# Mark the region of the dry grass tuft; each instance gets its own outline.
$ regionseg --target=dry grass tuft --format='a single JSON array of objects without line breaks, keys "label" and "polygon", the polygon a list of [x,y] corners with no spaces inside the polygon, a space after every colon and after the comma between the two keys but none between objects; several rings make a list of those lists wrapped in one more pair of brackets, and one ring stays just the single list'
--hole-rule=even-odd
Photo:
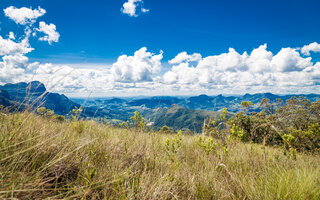
[{"label": "dry grass tuft", "polygon": [[204,137],[184,135],[180,138],[174,135],[170,135],[151,133],[142,133],[111,127],[91,121],[67,122],[59,122],[25,112],[26,113],[0,114],[0,199],[126,199],[316,199],[320,199],[320,159],[319,155],[298,154],[296,158],[285,155],[281,149],[272,148],[254,144],[245,144],[232,139],[227,146],[221,142]]}]

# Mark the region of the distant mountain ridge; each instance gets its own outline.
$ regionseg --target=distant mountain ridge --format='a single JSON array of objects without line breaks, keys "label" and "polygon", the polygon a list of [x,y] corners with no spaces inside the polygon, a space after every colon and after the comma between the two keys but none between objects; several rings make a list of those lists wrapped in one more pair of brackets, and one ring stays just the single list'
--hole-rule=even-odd
[{"label": "distant mountain ridge", "polygon": [[[65,115],[69,114],[72,109],[76,108],[80,108],[81,105],[71,100],[63,94],[53,93],[47,91],[43,83],[36,81],[29,82],[31,83],[22,82],[14,84],[6,84],[0,87],[0,104],[4,106],[13,106],[12,109],[21,108],[19,109],[24,109],[27,105],[31,105],[34,109],[38,107],[45,107],[52,110],[57,114],[61,115]],[[99,112],[90,108],[85,108],[82,114],[85,117],[101,117],[106,114]]]},{"label": "distant mountain ridge", "polygon": [[225,107],[231,115],[242,110],[241,101],[252,101],[255,105],[250,110],[250,112],[258,112],[261,110],[260,103],[262,99],[267,98],[273,103],[280,99],[284,101],[284,102],[294,96],[303,96],[312,102],[315,101],[320,100],[320,95],[315,94],[303,95],[277,95],[270,93],[259,93],[257,94],[247,94],[240,96],[226,96],[220,95],[214,96],[202,95],[189,97],[162,96],[131,98],[94,98],[83,100],[85,99],[73,99],[79,103],[86,101],[86,106],[93,108],[99,108],[110,114],[111,118],[123,121],[130,120],[130,116],[132,116],[134,111],[139,111],[145,118],[148,122],[153,122],[155,128],[158,129],[165,125],[166,125],[175,130],[186,128],[195,131],[199,131],[202,126],[204,118],[216,116],[216,112],[220,111]]},{"label": "distant mountain ridge", "polygon": [[[258,106],[262,99],[266,98],[270,99],[270,103],[276,102],[278,98],[284,101],[284,102],[294,96],[298,97],[302,96],[308,99],[312,102],[320,100],[320,94],[294,95],[277,95],[270,93],[258,93],[256,94],[246,94],[242,96],[225,96],[221,95],[213,96],[203,95],[188,97],[161,96],[138,98],[139,99],[121,98],[114,98],[106,100],[100,100],[97,98],[93,98],[96,100],[88,100],[87,102],[89,106],[93,105],[106,108],[119,106],[124,107],[143,107],[153,109],[160,107],[171,107],[171,105],[176,104],[183,107],[183,108],[195,110],[202,110],[217,111],[226,108],[232,112],[237,112],[241,110],[241,101],[250,101]],[[77,101],[82,102],[75,99],[76,103]]]},{"label": "distant mountain ridge", "polygon": [[115,98],[78,98],[70,99],[62,94],[52,93],[46,90],[45,86],[40,82],[35,81],[28,83],[23,82],[14,84],[6,84],[0,87],[0,105],[7,107],[18,107],[23,109],[28,105],[32,105],[33,109],[42,106],[52,110],[57,114],[66,116],[76,107],[84,106],[81,117],[88,118],[108,119],[113,123],[117,123],[129,120],[135,111],[139,111],[143,115],[147,122],[154,122],[155,129],[167,125],[175,130],[185,128],[192,130],[199,131],[205,118],[216,116],[217,112],[222,110],[223,108],[227,108],[230,114],[238,112],[242,110],[241,101],[250,101],[255,104],[249,111],[258,111],[261,109],[259,106],[262,99],[269,98],[271,103],[276,102],[278,98],[284,101],[284,102],[294,96],[303,96],[312,102],[320,99],[320,94],[296,95],[277,95],[270,93],[247,94],[240,96],[225,96],[221,95],[213,96],[203,95],[188,97],[162,96],[147,97]]}]

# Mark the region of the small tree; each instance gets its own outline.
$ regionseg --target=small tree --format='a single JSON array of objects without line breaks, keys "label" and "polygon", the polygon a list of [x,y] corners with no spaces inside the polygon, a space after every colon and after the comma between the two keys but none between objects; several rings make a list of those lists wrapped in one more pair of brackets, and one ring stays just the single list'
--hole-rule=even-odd
[{"label": "small tree", "polygon": [[244,101],[240,103],[242,104],[241,105],[243,109],[244,109],[246,113],[249,111],[250,107],[252,107],[254,104],[250,101]]},{"label": "small tree", "polygon": [[162,127],[159,132],[161,133],[168,134],[174,134],[174,131],[167,126],[166,125]]},{"label": "small tree", "polygon": [[46,112],[46,108],[45,107],[41,107],[37,109],[37,113],[42,116],[44,116]]},{"label": "small tree", "polygon": [[222,112],[222,114],[220,114],[220,117],[221,121],[226,122],[227,110],[227,108],[224,108]]},{"label": "small tree", "polygon": [[50,118],[54,115],[54,111],[49,109],[47,109],[46,116]]}]

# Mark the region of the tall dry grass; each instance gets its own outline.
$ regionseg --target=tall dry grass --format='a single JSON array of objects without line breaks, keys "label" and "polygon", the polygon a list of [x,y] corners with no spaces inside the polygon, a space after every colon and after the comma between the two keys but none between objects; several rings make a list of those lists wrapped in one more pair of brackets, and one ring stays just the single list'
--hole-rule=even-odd
[{"label": "tall dry grass", "polygon": [[222,141],[214,141],[210,144],[210,139],[205,137],[182,135],[180,139],[176,136],[153,133],[140,133],[113,127],[91,121],[81,121],[59,122],[26,112],[24,113],[0,113],[0,199],[117,199],[316,199],[320,199],[320,155],[313,155],[297,154],[296,158],[284,154],[282,150],[253,144],[246,144],[230,139],[227,147]]}]

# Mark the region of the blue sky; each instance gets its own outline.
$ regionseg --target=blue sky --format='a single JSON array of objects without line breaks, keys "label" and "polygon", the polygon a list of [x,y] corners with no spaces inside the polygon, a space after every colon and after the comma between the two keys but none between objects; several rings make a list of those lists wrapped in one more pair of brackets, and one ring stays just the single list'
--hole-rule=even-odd
[{"label": "blue sky", "polygon": [[[37,50],[29,54],[31,58],[49,61],[54,63],[85,62],[97,63],[102,62],[114,62],[121,53],[129,54],[144,46],[153,51],[157,52],[161,49],[165,52],[164,59],[168,60],[173,58],[178,53],[182,51],[192,52],[200,52],[203,56],[226,52],[230,46],[240,52],[249,51],[264,43],[268,43],[268,49],[274,52],[278,51],[283,47],[297,47],[316,41],[320,41],[320,13],[318,9],[320,5],[320,1],[282,0],[244,0],[240,1],[190,0],[144,0],[144,7],[150,9],[150,13],[142,14],[138,17],[130,17],[119,12],[124,0],[109,0],[105,1],[97,0],[86,1],[82,0],[30,0],[26,1],[18,0],[2,0],[0,4],[2,8],[14,5],[18,7],[31,7],[35,8],[39,6],[46,9],[47,13],[42,19],[55,24],[61,35],[60,42],[51,46],[38,42],[33,45]],[[2,14],[0,18],[2,31],[2,35],[17,26]]]},{"label": "blue sky", "polygon": [[[318,12],[320,2],[315,0],[244,0],[240,1],[190,0],[139,0],[137,7],[137,16],[131,16],[120,10],[128,0],[92,0],[88,1],[78,0],[27,0],[1,0],[0,5],[2,10],[9,7],[37,9],[39,6],[47,12],[28,27],[36,31],[39,21],[54,24],[59,35],[58,42],[45,43],[37,37],[29,36],[29,43],[34,50],[24,54],[30,63],[38,62],[42,64],[61,65],[69,65],[76,70],[82,68],[97,70],[104,66],[114,68],[112,73],[118,75],[115,69],[126,69],[120,73],[121,78],[106,78],[107,82],[113,82],[113,89],[101,89],[95,93],[105,94],[118,89],[118,86],[126,91],[132,90],[127,88],[137,88],[132,92],[139,91],[143,93],[152,90],[151,94],[173,94],[222,93],[228,93],[223,85],[232,86],[229,75],[218,83],[214,79],[206,82],[209,86],[199,85],[199,89],[190,87],[188,91],[179,90],[197,81],[192,77],[187,80],[179,79],[178,69],[174,70],[174,66],[187,63],[189,66],[179,67],[180,71],[191,72],[195,67],[198,74],[212,72],[201,70],[200,59],[195,62],[183,60],[177,63],[167,63],[183,51],[191,55],[198,52],[204,58],[230,52],[228,48],[232,48],[241,56],[245,51],[249,54],[261,45],[267,44],[267,50],[276,55],[284,48],[301,48],[314,42],[320,42],[320,12]],[[229,92],[234,93],[256,92],[261,90],[282,93],[302,92],[317,93],[319,80],[317,78],[318,72],[314,72],[315,79],[303,81],[304,86],[291,86],[286,82],[281,91],[271,87],[271,83],[244,84],[242,90]],[[146,53],[150,52],[158,56],[162,50],[161,67],[152,63],[147,73],[152,74],[138,74],[134,72],[126,74],[128,70],[134,70],[136,66],[126,61],[119,65],[118,58],[122,55],[131,56],[143,47],[147,48]],[[15,37],[15,43],[23,39],[26,31],[25,25],[18,24],[3,12],[0,15],[1,28],[0,35],[5,39],[11,31],[21,38]],[[290,63],[291,69],[284,66],[282,71],[274,70],[272,74],[283,72],[281,81],[289,77],[289,73],[311,67],[311,63],[303,65]],[[300,53],[302,59],[311,58],[313,70],[318,69],[319,53],[313,49],[308,56]],[[153,89],[164,82],[170,87],[170,93]],[[228,71],[233,72],[238,70],[242,72],[247,71],[238,64],[233,65],[233,69],[225,68],[224,75]],[[70,82],[56,90],[68,93],[67,88],[73,88],[72,91],[76,91]],[[141,8],[148,9],[148,12],[141,12]],[[138,84],[145,84],[140,91]],[[153,57],[147,55],[141,59]],[[225,58],[229,62],[233,58]],[[220,67],[211,63],[212,67]],[[152,86],[144,86],[152,82]],[[286,62],[280,59],[279,63]],[[3,78],[2,82],[9,81]],[[30,72],[30,66],[26,71]],[[254,89],[258,85],[262,87]],[[86,87],[85,91],[91,90]]]}]

